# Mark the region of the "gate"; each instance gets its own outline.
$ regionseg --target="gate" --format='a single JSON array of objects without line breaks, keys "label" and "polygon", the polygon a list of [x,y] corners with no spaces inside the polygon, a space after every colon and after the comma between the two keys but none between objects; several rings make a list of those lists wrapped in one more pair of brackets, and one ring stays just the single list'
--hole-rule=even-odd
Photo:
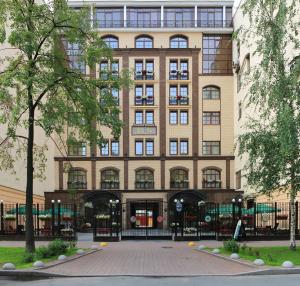
[{"label": "gate", "polygon": [[160,200],[133,200],[122,204],[121,239],[172,239],[172,235],[169,218],[169,212],[168,203],[164,201]]}]

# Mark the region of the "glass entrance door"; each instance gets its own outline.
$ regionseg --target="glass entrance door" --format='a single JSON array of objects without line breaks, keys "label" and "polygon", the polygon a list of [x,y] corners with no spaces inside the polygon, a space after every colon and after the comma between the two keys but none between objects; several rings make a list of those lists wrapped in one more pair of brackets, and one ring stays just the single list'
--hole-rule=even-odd
[{"label": "glass entrance door", "polygon": [[152,228],[153,226],[153,212],[152,210],[138,209],[136,211],[136,228]]}]

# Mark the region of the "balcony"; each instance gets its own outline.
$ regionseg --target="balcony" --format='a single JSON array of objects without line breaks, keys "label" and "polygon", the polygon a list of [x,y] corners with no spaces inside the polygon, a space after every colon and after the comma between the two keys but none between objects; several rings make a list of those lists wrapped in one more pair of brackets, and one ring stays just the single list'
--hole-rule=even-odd
[{"label": "balcony", "polygon": [[169,74],[169,80],[188,80],[189,78],[189,72],[186,70],[171,70]]},{"label": "balcony", "polygon": [[161,26],[161,20],[142,20],[138,19],[140,20],[127,20],[127,27],[134,28],[160,28]]},{"label": "balcony", "polygon": [[100,188],[103,189],[118,189],[120,188],[120,184],[119,181],[103,181],[102,183],[101,181],[101,185]]},{"label": "balcony", "polygon": [[157,127],[153,125],[148,125],[144,124],[146,125],[136,125],[132,126],[132,135],[156,135],[157,133]]},{"label": "balcony", "polygon": [[136,181],[135,184],[135,188],[138,189],[154,189],[154,182],[152,181]]},{"label": "balcony", "polygon": [[173,189],[189,189],[189,181],[187,180],[183,180],[185,181],[171,181],[170,184],[170,188]]},{"label": "balcony", "polygon": [[97,28],[119,28],[124,27],[124,21],[122,20],[94,20],[94,27]]},{"label": "balcony", "polygon": [[203,188],[214,189],[220,189],[221,187],[221,181],[219,180],[203,180],[202,184]]},{"label": "balcony", "polygon": [[87,182],[73,181],[69,181],[67,182],[68,188],[69,189],[87,189]]},{"label": "balcony", "polygon": [[190,28],[195,27],[195,21],[193,20],[164,20],[164,27],[177,28]]},{"label": "balcony", "polygon": [[197,21],[197,25],[198,27],[207,28],[217,28],[228,27],[232,27],[233,25],[232,19],[223,21],[224,20],[201,20],[201,19]]},{"label": "balcony", "polygon": [[154,97],[152,96],[136,96],[135,99],[135,105],[141,106],[154,105]]},{"label": "balcony", "polygon": [[151,70],[137,70],[139,71],[135,71],[135,78],[133,79],[138,80],[154,80],[154,72]]},{"label": "balcony", "polygon": [[189,98],[185,96],[180,96],[180,95],[178,96],[173,96],[175,97],[171,96],[169,98],[169,105],[188,105],[189,103]]}]

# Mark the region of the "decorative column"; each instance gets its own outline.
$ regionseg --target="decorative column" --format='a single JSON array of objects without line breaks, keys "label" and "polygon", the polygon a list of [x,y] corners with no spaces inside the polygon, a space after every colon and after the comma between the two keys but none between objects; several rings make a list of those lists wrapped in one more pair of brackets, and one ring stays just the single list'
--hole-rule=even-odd
[{"label": "decorative column", "polygon": [[226,6],[223,6],[223,27],[226,27]]}]

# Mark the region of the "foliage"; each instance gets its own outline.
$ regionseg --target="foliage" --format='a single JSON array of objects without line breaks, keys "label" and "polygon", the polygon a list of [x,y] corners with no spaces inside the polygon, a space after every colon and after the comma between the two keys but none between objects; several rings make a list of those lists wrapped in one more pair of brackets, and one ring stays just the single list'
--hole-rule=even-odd
[{"label": "foliage", "polygon": [[233,239],[231,240],[223,241],[223,245],[225,250],[230,252],[233,253],[239,253],[240,247],[240,245]]},{"label": "foliage", "polygon": [[60,239],[56,239],[49,243],[48,248],[51,254],[51,256],[63,254],[66,252],[69,246],[70,245],[66,242]]},{"label": "foliage", "polygon": [[299,94],[300,90],[299,80],[300,76],[300,58],[291,58],[290,50],[295,50],[299,48],[299,8],[296,1],[274,0],[257,1],[253,0],[244,0],[242,6],[244,14],[250,18],[250,27],[243,26],[239,29],[237,37],[239,42],[249,46],[253,51],[251,57],[258,61],[258,65],[252,65],[249,75],[245,77],[244,87],[247,87],[248,91],[244,104],[251,112],[244,127],[245,132],[239,136],[237,144],[239,156],[247,154],[246,175],[248,185],[265,194],[269,194],[274,191],[282,190],[289,192],[291,201],[291,248],[295,248],[295,215],[294,200],[300,188],[300,112],[300,98]]},{"label": "foliage", "polygon": [[[26,246],[29,251],[34,251],[34,243],[32,210],[33,182],[34,178],[44,179],[47,147],[45,141],[39,142],[35,138],[35,132],[43,131],[47,140],[53,142],[63,157],[68,154],[67,142],[73,141],[88,142],[92,146],[101,145],[104,141],[100,126],[109,127],[114,138],[119,138],[122,126],[119,109],[112,95],[112,89],[120,89],[129,85],[129,79],[127,71],[122,71],[118,77],[110,74],[104,79],[96,75],[96,65],[104,60],[109,62],[113,60],[112,52],[101,38],[98,32],[91,29],[89,14],[91,9],[87,7],[77,10],[69,8],[66,0],[58,0],[52,1],[50,6],[41,1],[33,0],[1,0],[0,11],[0,37],[1,51],[0,62],[1,66],[0,75],[0,116],[1,134],[6,134],[0,140],[0,170],[12,169],[16,161],[22,158],[26,161],[27,182],[26,191],[26,204],[28,205],[26,217]],[[68,133],[65,137],[66,125],[68,125]],[[71,46],[76,49],[68,50]]]},{"label": "foliage", "polygon": [[24,256],[23,257],[22,262],[27,263],[33,262],[35,257],[35,256],[34,254],[29,252],[25,252]]},{"label": "foliage", "polygon": [[38,259],[42,259],[51,257],[51,252],[47,246],[41,246],[37,248],[35,252],[35,254]]},{"label": "foliage", "polygon": [[[284,261],[292,261],[296,265],[300,265],[300,248],[295,251],[290,251],[288,247],[278,246],[271,247],[248,247],[245,249],[240,248],[239,255],[242,259],[248,260],[252,262],[257,258],[262,259],[266,265],[275,266],[281,266]],[[222,248],[221,247],[221,254],[230,255],[233,253]]]}]

